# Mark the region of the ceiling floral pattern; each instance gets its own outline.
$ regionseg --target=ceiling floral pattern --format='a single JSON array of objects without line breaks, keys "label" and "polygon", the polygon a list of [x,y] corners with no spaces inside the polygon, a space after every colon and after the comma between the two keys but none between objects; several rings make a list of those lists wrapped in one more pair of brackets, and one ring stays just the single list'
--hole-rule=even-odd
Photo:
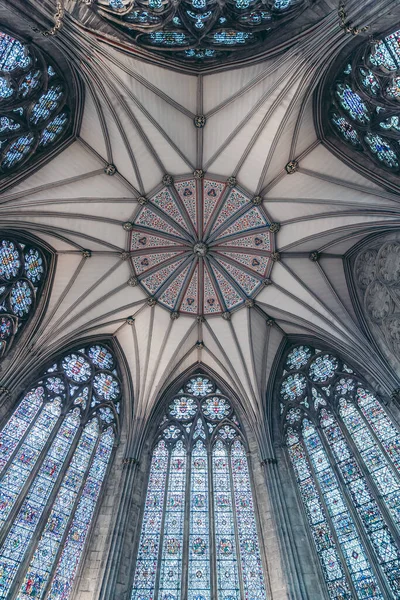
[{"label": "ceiling floral pattern", "polygon": [[206,177],[187,179],[175,178],[174,182],[167,177],[168,185],[150,197],[149,201],[145,198],[138,199],[142,206],[133,223],[126,223],[125,228],[132,229],[130,248],[135,275],[146,292],[175,314],[180,312],[193,315],[216,315],[236,309],[255,296],[264,285],[268,284],[272,264],[271,253],[274,249],[273,232],[280,228],[277,223],[271,224],[262,205],[262,198],[258,196],[252,198],[237,186],[234,177],[227,180]]}]

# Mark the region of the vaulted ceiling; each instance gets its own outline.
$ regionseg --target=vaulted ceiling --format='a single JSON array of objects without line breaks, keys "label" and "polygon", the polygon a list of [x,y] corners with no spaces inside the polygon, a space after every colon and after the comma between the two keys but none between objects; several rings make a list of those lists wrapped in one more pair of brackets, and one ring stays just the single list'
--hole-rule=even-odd
[{"label": "vaulted ceiling", "polygon": [[[66,13],[63,29],[57,36],[45,40],[47,53],[53,45],[75,65],[84,82],[85,96],[80,132],[76,140],[39,170],[0,194],[1,226],[24,230],[39,236],[57,251],[57,267],[47,312],[34,338],[31,356],[40,357],[86,335],[110,333],[116,337],[125,354],[133,382],[135,415],[148,417],[161,390],[181,372],[199,360],[218,373],[237,391],[248,411],[260,415],[273,362],[283,337],[292,334],[315,335],[362,362],[367,361],[372,349],[357,319],[346,282],[343,257],[352,246],[373,232],[400,227],[399,197],[354,171],[325,148],[317,138],[313,118],[313,92],[324,71],[339,51],[352,40],[339,26],[336,8],[322,1],[326,15],[287,51],[258,63],[206,75],[189,75],[142,61],[95,38]],[[208,315],[204,318],[183,314],[176,318],[160,303],[153,304],[143,286],[127,284],[136,274],[129,253],[131,233],[121,225],[134,221],[142,206],[137,198],[150,198],[166,173],[176,179],[191,178],[196,168],[223,181],[232,176],[249,197],[261,196],[263,208],[271,221],[280,224],[269,284],[262,287],[253,302],[230,314],[230,318]],[[30,28],[54,8],[51,2],[24,1],[24,14],[16,4],[2,0],[3,9]],[[388,16],[396,3],[386,0],[363,3],[363,22],[371,22],[378,31],[380,18]],[[196,114],[206,116],[204,128],[194,126]],[[41,34],[32,32],[33,41],[42,42]],[[35,8],[29,15],[28,4]]]}]

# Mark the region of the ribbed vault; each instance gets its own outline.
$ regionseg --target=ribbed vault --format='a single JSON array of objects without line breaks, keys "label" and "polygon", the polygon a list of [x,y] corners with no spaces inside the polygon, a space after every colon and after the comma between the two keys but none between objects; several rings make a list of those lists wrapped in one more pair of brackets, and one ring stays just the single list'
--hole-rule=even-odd
[{"label": "ribbed vault", "polygon": [[[285,335],[315,335],[332,344],[354,360],[371,365],[378,382],[393,380],[378,357],[372,366],[370,344],[355,317],[343,267],[343,257],[353,245],[375,231],[400,227],[399,197],[350,169],[319,143],[313,123],[312,96],[324,66],[350,40],[339,27],[336,10],[331,12],[284,55],[239,70],[207,75],[185,75],[136,60],[93,38],[66,15],[64,27],[52,43],[78,66],[85,88],[85,102],[79,138],[49,163],[0,196],[1,226],[33,233],[57,251],[57,267],[47,312],[27,348],[19,350],[19,373],[61,347],[85,335],[115,335],[125,354],[134,388],[136,428],[146,420],[165,385],[200,360],[236,390],[250,416],[262,413],[268,379],[279,344]],[[218,317],[174,315],[152,299],[141,286],[129,284],[135,274],[130,254],[131,233],[122,224],[134,221],[142,208],[141,197],[150,197],[164,176],[193,178],[194,171],[203,171],[206,177],[233,178],[252,197],[260,196],[271,221],[280,224],[270,280],[246,306],[224,318]],[[379,28],[379,16],[395,5],[388,1],[363,3],[363,18]],[[15,369],[4,365],[2,379],[4,387],[19,379]],[[48,5],[33,3],[37,20]],[[35,25],[25,3],[24,18],[29,26]],[[3,0],[10,12],[24,8]],[[196,116],[205,116],[201,126],[196,126]]]}]

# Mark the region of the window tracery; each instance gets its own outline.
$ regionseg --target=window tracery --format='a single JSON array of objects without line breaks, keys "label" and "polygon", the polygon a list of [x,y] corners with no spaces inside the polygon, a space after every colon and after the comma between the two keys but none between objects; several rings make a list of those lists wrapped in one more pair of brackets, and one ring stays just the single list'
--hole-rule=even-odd
[{"label": "window tracery", "polygon": [[64,80],[63,76],[57,65],[41,52],[37,46],[23,42],[4,31],[0,31],[0,178],[7,176],[32,160],[42,156],[65,137],[71,122],[70,111],[69,87]]},{"label": "window tracery", "polygon": [[138,45],[149,50],[163,52],[181,61],[195,63],[211,63],[217,60],[224,60],[243,50],[260,50],[262,45],[274,28],[296,16],[307,6],[306,0],[228,0],[222,4],[212,0],[185,0],[181,2],[173,2],[169,0],[141,0],[137,3],[130,0],[96,0],[95,7],[99,14],[129,33]]},{"label": "window tracery", "polygon": [[137,600],[156,598],[160,600],[210,600],[216,596],[220,600],[265,600],[266,596],[248,463],[242,430],[234,414],[231,402],[208,376],[197,374],[190,377],[179,391],[169,400],[167,412],[158,430],[152,458],[131,598]]},{"label": "window tracery", "polygon": [[320,101],[322,107],[328,107],[328,114],[322,114],[319,125],[323,131],[323,135],[329,140],[331,136],[344,142],[340,147],[357,162],[362,163],[363,158],[372,161],[378,168],[397,176],[400,170],[400,56],[398,49],[400,42],[400,29],[384,36],[374,44],[367,43],[351,54],[351,58],[342,59],[338,67],[334,67],[335,73],[333,82],[329,83],[330,93],[327,88]]},{"label": "window tracery", "polygon": [[115,358],[109,347],[102,343],[95,343],[69,352],[55,361],[41,376],[24,396],[0,433],[0,598],[33,598],[65,600],[71,597],[72,588],[116,439],[120,412],[121,390]]},{"label": "window tracery", "polygon": [[400,434],[387,412],[356,372],[335,355],[307,345],[293,346],[285,357],[278,388],[283,434],[329,594],[332,599],[398,597],[400,592],[399,501],[399,468]]},{"label": "window tracery", "polygon": [[0,239],[0,358],[5,356],[10,349],[15,339],[34,315],[41,292],[47,277],[47,258],[43,250],[33,244],[18,240],[13,236],[3,235]]}]

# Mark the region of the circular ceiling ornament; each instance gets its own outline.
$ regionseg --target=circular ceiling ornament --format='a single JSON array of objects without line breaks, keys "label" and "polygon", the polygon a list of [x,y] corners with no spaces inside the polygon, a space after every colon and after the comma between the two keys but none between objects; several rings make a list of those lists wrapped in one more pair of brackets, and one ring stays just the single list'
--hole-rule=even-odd
[{"label": "circular ceiling ornament", "polygon": [[160,188],[150,197],[147,204],[140,207],[133,222],[130,250],[135,277],[146,293],[172,312],[206,316],[219,315],[236,310],[258,294],[270,274],[273,262],[270,257],[274,250],[274,234],[270,229],[270,221],[262,205],[253,205],[252,196],[237,186],[231,188],[225,180],[216,178],[190,179],[175,178],[174,184]]}]

